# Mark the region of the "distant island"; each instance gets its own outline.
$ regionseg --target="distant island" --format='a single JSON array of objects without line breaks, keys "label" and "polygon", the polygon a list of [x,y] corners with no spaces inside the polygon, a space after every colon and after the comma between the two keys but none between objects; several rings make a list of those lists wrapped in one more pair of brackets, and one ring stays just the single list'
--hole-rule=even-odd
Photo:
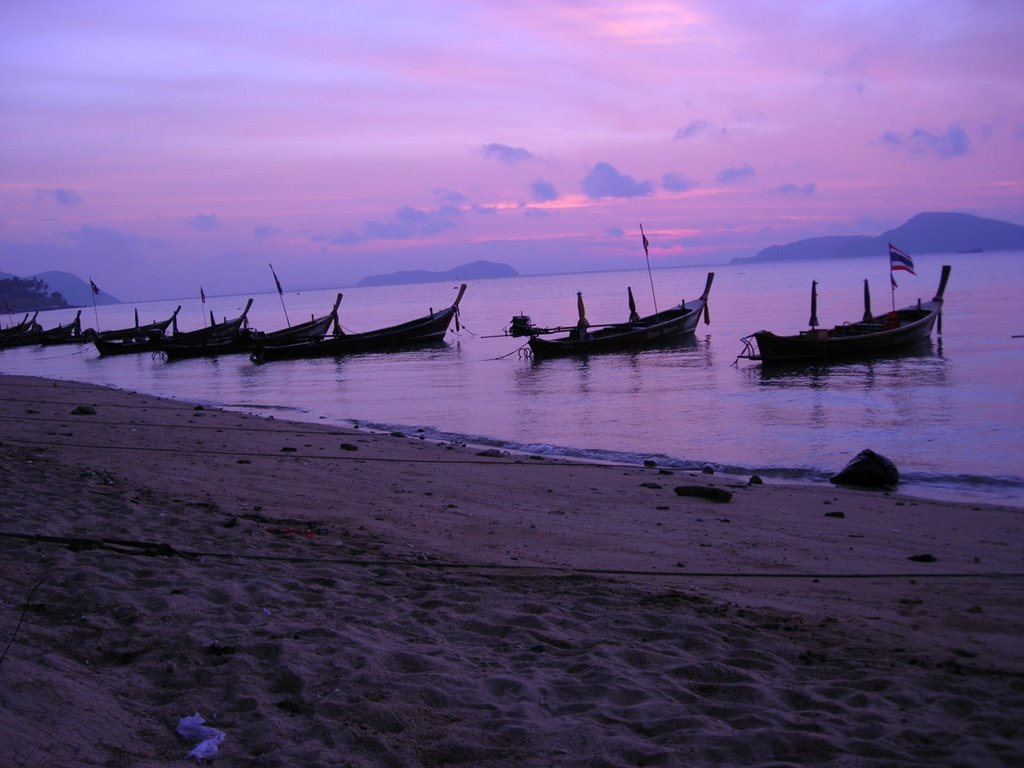
[{"label": "distant island", "polygon": [[959,213],[920,213],[900,226],[874,237],[864,235],[817,237],[765,248],[752,257],[734,258],[732,264],[832,259],[886,254],[889,241],[910,254],[964,252],[976,252],[988,250],[1024,250],[1024,227],[1007,222]]},{"label": "distant island", "polygon": [[361,287],[440,282],[459,280],[492,279],[518,276],[518,272],[509,265],[485,261],[476,261],[445,271],[430,271],[422,270],[400,271],[389,274],[368,276],[360,280],[356,285]]},{"label": "distant island", "polygon": [[[49,271],[26,277],[20,277],[0,271],[0,301],[5,302],[4,311],[30,311],[87,306],[92,304],[93,298],[89,284],[73,274],[61,271]],[[116,298],[102,292],[94,297],[98,305],[121,303]]]}]

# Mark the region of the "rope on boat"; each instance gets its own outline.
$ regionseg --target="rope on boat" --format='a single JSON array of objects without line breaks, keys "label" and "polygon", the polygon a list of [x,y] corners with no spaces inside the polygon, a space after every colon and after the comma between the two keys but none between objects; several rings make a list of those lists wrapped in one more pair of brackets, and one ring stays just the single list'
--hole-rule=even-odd
[{"label": "rope on boat", "polygon": [[837,573],[817,572],[749,572],[672,570],[668,571],[546,565],[532,565],[451,561],[434,559],[424,554],[413,559],[391,558],[370,559],[345,557],[322,557],[179,549],[167,543],[106,538],[46,535],[0,530],[0,538],[20,540],[32,543],[65,546],[73,552],[97,550],[119,555],[157,557],[177,557],[197,561],[201,559],[231,559],[367,567],[404,567],[443,570],[528,572],[572,576],[619,576],[700,579],[753,579],[856,580],[879,579],[884,580],[907,579],[918,580],[935,579],[1024,579],[1024,571],[944,572],[841,572]]},{"label": "rope on boat", "polygon": [[521,358],[533,356],[529,349],[529,343],[528,341],[519,347],[505,354],[495,358],[490,359],[496,361],[506,359],[512,355],[516,355]]}]

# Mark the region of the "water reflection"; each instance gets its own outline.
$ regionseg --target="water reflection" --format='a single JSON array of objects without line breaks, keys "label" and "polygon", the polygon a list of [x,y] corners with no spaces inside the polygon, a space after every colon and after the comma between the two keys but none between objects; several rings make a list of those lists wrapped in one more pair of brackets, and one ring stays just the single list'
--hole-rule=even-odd
[{"label": "water reflection", "polygon": [[879,387],[897,387],[909,384],[916,386],[942,386],[948,384],[949,363],[941,354],[941,349],[927,341],[905,354],[893,354],[861,360],[852,360],[830,363],[796,363],[749,366],[740,369],[747,384],[772,389],[798,388],[817,389],[855,389],[869,391]]}]

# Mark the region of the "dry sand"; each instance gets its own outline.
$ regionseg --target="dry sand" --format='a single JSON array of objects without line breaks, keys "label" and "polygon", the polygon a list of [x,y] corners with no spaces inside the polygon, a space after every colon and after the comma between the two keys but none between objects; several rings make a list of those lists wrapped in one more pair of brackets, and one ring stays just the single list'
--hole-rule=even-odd
[{"label": "dry sand", "polygon": [[[0,765],[11,766],[169,766],[183,763],[191,746],[174,733],[179,718],[196,712],[227,735],[215,763],[224,766],[1024,766],[1024,510],[983,505],[935,502],[867,491],[747,484],[745,479],[635,467],[585,465],[503,455],[398,436],[260,418],[70,382],[0,376]],[[676,495],[676,486],[711,486],[732,491],[729,503]]]}]

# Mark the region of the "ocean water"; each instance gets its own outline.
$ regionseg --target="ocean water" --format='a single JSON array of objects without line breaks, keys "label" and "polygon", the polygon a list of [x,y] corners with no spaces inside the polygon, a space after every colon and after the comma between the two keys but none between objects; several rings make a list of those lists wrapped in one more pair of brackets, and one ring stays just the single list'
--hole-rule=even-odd
[{"label": "ocean water", "polygon": [[[721,472],[822,484],[864,447],[891,457],[901,471],[901,491],[926,497],[987,501],[1024,507],[1024,344],[1020,292],[1024,284],[1024,252],[916,255],[917,276],[897,273],[896,307],[933,296],[942,264],[952,265],[940,335],[910,356],[775,370],[738,358],[744,336],[762,328],[789,334],[807,327],[811,279],[818,280],[818,319],[826,326],[861,318],[863,279],[869,278],[876,313],[892,307],[886,257],[771,265],[721,265],[654,270],[652,284],[640,258],[637,271],[535,276],[471,282],[461,305],[460,329],[438,347],[398,353],[254,364],[242,355],[168,363],[149,354],[100,359],[92,346],[12,349],[0,352],[0,371],[92,382],[140,392],[296,419],[392,431],[529,452],[635,463],[651,458],[666,467],[701,468],[709,464]],[[710,325],[699,325],[695,338],[667,349],[535,362],[524,354],[524,340],[502,335],[514,314],[526,313],[540,326],[571,325],[577,320],[576,291],[582,291],[591,324],[621,321],[628,315],[626,287],[631,285],[642,315],[698,296],[709,270],[717,273],[710,299]],[[452,283],[286,293],[284,299],[292,324],[328,311],[338,290],[345,294],[339,313],[347,331],[364,331],[396,323],[451,304],[456,292]],[[181,303],[180,329],[200,328],[209,309],[219,318],[237,315],[248,296],[151,302],[83,310],[83,324],[107,329],[131,325],[136,306],[142,322],[163,318]],[[252,327],[270,331],[286,325],[280,300],[272,291],[258,296],[249,315]],[[39,314],[46,329],[74,316],[66,310]]]}]

